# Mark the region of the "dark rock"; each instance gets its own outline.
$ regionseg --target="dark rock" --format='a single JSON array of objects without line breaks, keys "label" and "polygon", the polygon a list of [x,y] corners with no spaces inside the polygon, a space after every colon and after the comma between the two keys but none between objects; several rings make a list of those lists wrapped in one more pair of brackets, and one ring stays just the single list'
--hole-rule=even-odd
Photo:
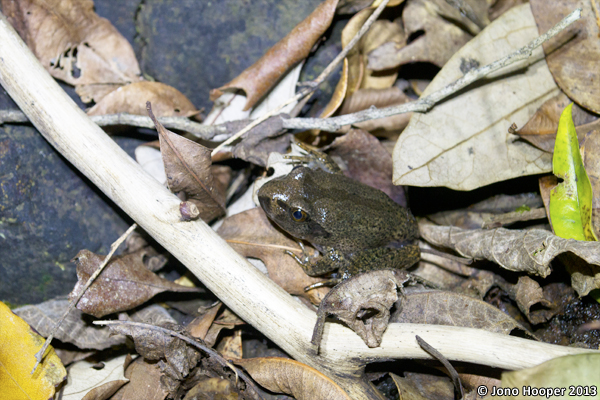
[{"label": "dark rock", "polygon": [[137,27],[136,50],[142,71],[159,81],[173,86],[182,92],[199,108],[211,109],[213,103],[208,100],[209,91],[228,82],[257,60],[273,45],[288,33],[320,4],[322,0],[257,0],[252,2],[245,0],[204,1],[188,0],[173,1],[157,0],[146,0],[137,14]]},{"label": "dark rock", "polygon": [[[7,125],[0,128],[0,241],[0,301],[8,301],[11,305],[37,303],[71,291],[76,280],[75,267],[70,261],[82,248],[106,254],[110,246],[127,228],[131,222],[115,206],[53,149],[35,129],[29,126]],[[130,154],[136,144],[132,138],[125,141]]]}]

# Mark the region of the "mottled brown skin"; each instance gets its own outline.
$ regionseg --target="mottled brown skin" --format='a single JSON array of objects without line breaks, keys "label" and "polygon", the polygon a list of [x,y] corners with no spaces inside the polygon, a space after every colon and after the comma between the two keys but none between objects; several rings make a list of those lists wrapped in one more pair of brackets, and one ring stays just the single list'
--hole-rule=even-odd
[{"label": "mottled brown skin", "polygon": [[308,275],[317,276],[339,269],[339,279],[333,279],[333,284],[360,272],[379,269],[399,269],[409,267],[420,259],[419,247],[411,242],[418,237],[418,229],[416,221],[410,211],[391,200],[385,193],[340,174],[332,173],[297,166],[290,174],[274,179],[262,186],[258,193],[260,204],[270,219],[291,235],[299,239],[306,240],[318,249],[322,256],[306,262],[296,257]]}]

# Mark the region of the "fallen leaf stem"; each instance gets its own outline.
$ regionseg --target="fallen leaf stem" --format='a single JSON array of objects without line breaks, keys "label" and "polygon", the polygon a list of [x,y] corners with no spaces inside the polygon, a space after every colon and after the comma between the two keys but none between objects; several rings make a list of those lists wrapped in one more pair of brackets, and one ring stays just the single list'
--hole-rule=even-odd
[{"label": "fallen leaf stem", "polygon": [[370,349],[354,332],[341,324],[326,323],[319,356],[311,352],[310,338],[317,314],[298,302],[235,251],[207,225],[201,221],[186,222],[180,220],[179,199],[148,174],[77,107],[43,67],[4,17],[0,13],[0,83],[49,143],[145,230],[184,265],[234,312],[266,336],[294,358],[323,372],[337,382],[355,400],[369,400],[368,386],[359,378],[367,363],[398,358],[430,358],[414,340],[416,333],[450,359],[510,369],[529,367],[558,356],[591,351],[560,346],[468,328],[414,324],[390,324],[379,347]]},{"label": "fallen leaf stem", "polygon": [[129,227],[125,233],[123,234],[112,244],[109,252],[102,263],[88,280],[85,285],[80,291],[75,298],[69,305],[59,320],[55,324],[41,349],[35,354],[36,362],[30,374],[34,373],[37,367],[43,361],[43,356],[51,342],[56,332],[68,315],[77,304],[85,292],[100,274],[111,259],[117,249],[136,228],[138,224],[134,224]]}]

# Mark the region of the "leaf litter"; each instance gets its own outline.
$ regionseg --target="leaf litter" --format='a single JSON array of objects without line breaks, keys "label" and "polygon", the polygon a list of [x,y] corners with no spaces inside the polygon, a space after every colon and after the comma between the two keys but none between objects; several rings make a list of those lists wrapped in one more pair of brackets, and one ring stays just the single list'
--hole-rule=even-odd
[{"label": "leaf litter", "polygon": [[[378,271],[349,279],[326,294],[327,288],[304,292],[304,287],[320,280],[306,276],[301,269],[282,249],[300,252],[296,242],[274,228],[258,207],[226,219],[218,232],[243,255],[264,260],[270,277],[290,292],[319,305],[317,333],[328,315],[333,315],[356,331],[370,348],[378,346],[392,314],[391,322],[454,324],[507,333],[516,328],[527,331],[533,326],[515,319],[523,316],[535,326],[560,318],[574,299],[573,289],[563,283],[549,283],[525,274],[547,277],[560,261],[572,275],[573,287],[581,296],[600,286],[599,262],[594,258],[595,244],[560,239],[546,230],[476,230],[488,217],[503,213],[519,213],[521,207],[541,207],[540,197],[523,195],[478,205],[466,210],[448,211],[429,216],[436,223],[465,227],[421,225],[421,237],[439,247],[448,247],[467,257],[490,259],[504,268],[520,272],[518,276],[461,265],[450,260],[421,262],[415,273],[441,274],[440,284],[456,292],[410,288],[397,295],[410,276],[405,271]],[[398,182],[468,190],[511,177],[549,170],[548,143],[554,143],[557,104],[568,101],[564,96],[551,99],[558,91],[537,51],[530,66],[519,65],[457,95],[425,114],[416,114],[398,142],[392,163],[385,139],[381,142],[364,130],[354,129],[332,142],[329,152],[350,176],[385,192],[401,204],[407,203],[403,188],[391,185],[392,169],[410,167]],[[400,82],[401,67],[415,61],[430,62],[443,69],[424,94],[497,56],[497,49],[486,54],[486,45],[508,32],[511,50],[536,35],[528,5],[513,8],[494,22],[480,34],[480,30],[518,1],[498,2],[489,10],[487,4],[465,1],[459,10],[443,1],[408,0],[394,19],[377,21],[348,57],[329,109],[321,117],[408,102],[410,89],[421,95],[420,79]],[[88,61],[87,47],[93,44],[94,24],[107,32],[117,31],[94,14],[89,2],[71,2],[81,9],[86,26],[72,48],[55,51],[61,43],[46,43],[45,53],[61,54],[53,72],[74,85],[84,101],[97,101],[90,114],[125,112],[143,114],[145,101],[151,100],[157,116],[194,116],[197,112],[193,104],[171,86],[142,80],[135,56],[126,72],[118,71],[107,59]],[[223,373],[223,360],[202,355],[171,335],[126,328],[142,357],[125,365],[130,382],[118,390],[112,398],[149,398],[182,397],[187,389],[233,398],[255,398],[244,385],[236,384],[231,373]],[[207,222],[225,212],[225,191],[231,176],[231,168],[211,164],[210,150],[167,130],[155,120],[168,182],[174,192],[182,192]],[[300,35],[300,27],[277,45],[262,59],[220,90],[242,89],[247,96],[233,95],[245,110],[254,107],[292,66],[303,60],[331,22],[337,1],[328,0],[299,26],[316,25]],[[242,358],[247,329],[242,321],[218,303],[185,327],[173,325],[164,308],[154,305],[120,317],[167,326],[185,337],[187,331],[221,351],[228,358]],[[271,360],[256,358],[239,362],[264,388],[302,398],[349,398],[336,384],[305,365],[287,359]],[[270,123],[254,128],[230,153],[219,154],[221,160],[234,156],[263,167],[271,153],[284,153],[293,138],[283,128],[282,117],[273,117]],[[135,270],[150,280],[130,279],[128,267],[106,281],[108,286],[132,280],[137,285],[129,300],[118,304],[107,303],[92,311],[96,316],[133,308],[156,294],[147,287],[159,282],[160,291],[182,288],[147,271],[141,252],[122,256],[113,262],[135,259]],[[69,317],[59,339],[84,348],[102,348],[122,342],[122,336],[111,339],[93,331],[79,310]],[[5,6],[1,4],[30,46],[37,51],[40,39],[29,39],[23,12],[31,9],[42,21],[47,10],[34,1]],[[596,142],[592,132],[597,115],[579,109],[583,154],[585,166],[593,171]],[[429,386],[443,388],[431,398],[441,398],[453,388],[435,377],[407,372],[404,378],[394,379],[403,389]],[[412,115],[402,114],[358,124],[369,131],[387,130],[394,140]],[[42,329],[64,305],[54,302],[20,310]],[[577,94],[574,86],[585,86],[580,77],[561,77],[551,64],[550,69],[562,90],[590,109],[590,96]],[[347,27],[344,41],[348,41],[369,16],[375,4],[358,1],[344,7],[359,12]],[[433,143],[443,151],[432,157],[444,162],[429,170],[429,181],[415,167],[421,160],[433,166],[428,151]],[[508,127],[511,123],[524,124],[538,108],[538,114],[518,133],[539,149],[519,142]],[[478,154],[482,147],[490,147],[492,154],[508,154],[508,164],[496,165],[488,153]],[[466,157],[472,176],[465,177],[464,155],[455,149],[470,150],[480,158]],[[299,51],[278,55],[278,49],[300,41]],[[121,52],[131,60],[132,49],[121,36],[110,39],[129,47]],[[492,98],[503,98],[493,110],[480,108]],[[313,133],[314,144],[329,142],[331,138]],[[466,137],[452,138],[448,130],[466,131]],[[395,65],[382,67],[382,54]],[[590,172],[592,186],[597,185],[597,172]],[[153,270],[164,262],[155,257]],[[111,264],[98,281],[110,275]],[[598,209],[594,196],[592,214]],[[154,309],[138,318],[136,313]],[[103,258],[88,252],[87,258]],[[187,207],[188,223],[193,208]],[[430,131],[420,129],[430,124]]]}]

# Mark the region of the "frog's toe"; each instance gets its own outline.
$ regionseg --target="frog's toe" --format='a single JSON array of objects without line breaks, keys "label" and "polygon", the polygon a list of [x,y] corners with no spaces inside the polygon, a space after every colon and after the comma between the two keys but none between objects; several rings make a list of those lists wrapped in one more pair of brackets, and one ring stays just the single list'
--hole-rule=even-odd
[{"label": "frog's toe", "polygon": [[308,286],[304,288],[305,293],[306,292],[310,290],[322,287],[331,287],[335,286],[343,280],[339,278],[334,278],[336,279],[330,279],[322,282],[318,282],[314,284]]}]

